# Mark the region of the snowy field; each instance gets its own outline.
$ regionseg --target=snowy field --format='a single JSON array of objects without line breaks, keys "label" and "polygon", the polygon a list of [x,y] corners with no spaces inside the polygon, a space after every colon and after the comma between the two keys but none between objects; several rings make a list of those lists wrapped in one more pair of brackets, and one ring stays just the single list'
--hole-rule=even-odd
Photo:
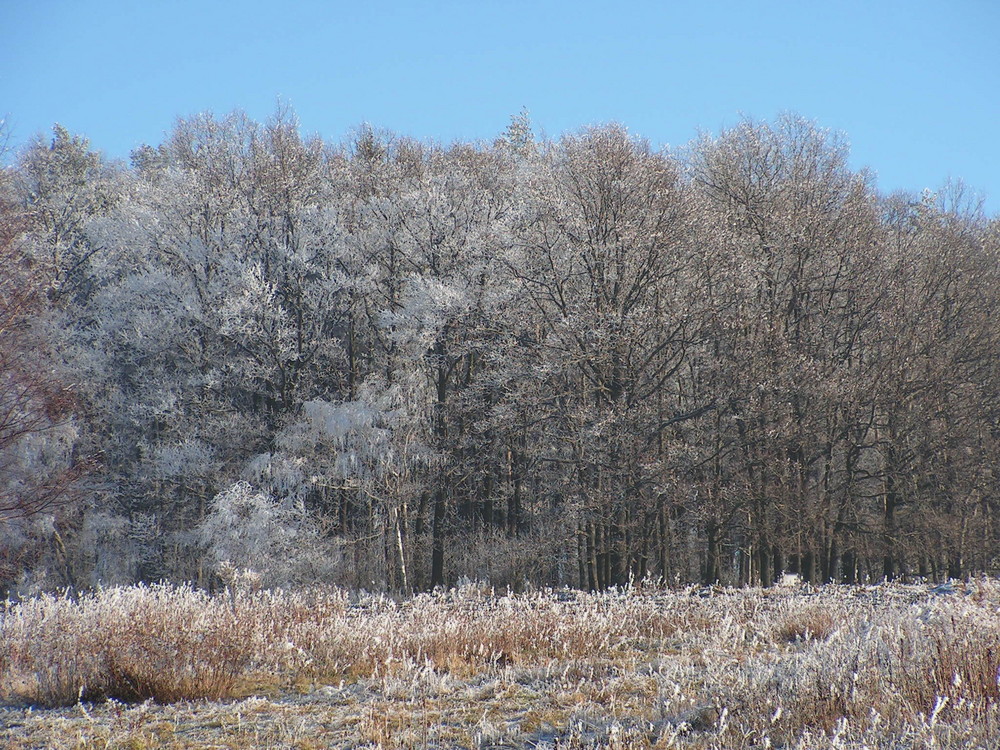
[{"label": "snowy field", "polygon": [[756,589],[640,589],[594,594],[563,590],[510,595],[475,586],[402,600],[335,590],[263,591],[246,580],[215,596],[184,587],[111,588],[79,599],[44,597],[7,605],[0,619],[0,746],[12,748],[324,748],[329,747],[440,748],[992,748],[1000,734],[998,671],[1000,664],[1000,583],[981,579],[968,584]]}]

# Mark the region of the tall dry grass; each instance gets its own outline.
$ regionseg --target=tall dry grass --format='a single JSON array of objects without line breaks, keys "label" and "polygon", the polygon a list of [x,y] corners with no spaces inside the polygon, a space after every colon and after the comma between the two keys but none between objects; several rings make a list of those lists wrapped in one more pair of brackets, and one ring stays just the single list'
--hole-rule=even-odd
[{"label": "tall dry grass", "polygon": [[[906,746],[971,747],[976,737],[1000,736],[1000,585],[983,579],[942,597],[921,586],[830,587],[825,589],[625,591],[590,594],[560,590],[501,596],[478,586],[402,600],[336,590],[260,591],[241,585],[215,596],[188,587],[148,586],[106,589],[78,597],[48,596],[6,606],[0,618],[0,687],[9,699],[50,706],[108,697],[123,701],[238,698],[253,692],[308,691],[319,685],[357,685],[378,695],[371,701],[371,741],[387,746],[394,727],[410,726],[409,712],[451,700],[469,706],[470,733],[514,745],[556,736],[563,747],[624,741],[623,747],[819,747],[836,739],[844,746],[881,746],[873,738],[908,738]],[[484,701],[495,714],[517,717],[516,730],[473,711]]]},{"label": "tall dry grass", "polygon": [[46,706],[71,704],[77,701],[110,698],[126,701],[156,700],[163,702],[200,698],[220,699],[230,697],[241,679],[261,669],[273,667],[280,646],[275,638],[299,619],[325,618],[344,605],[342,592],[289,594],[274,592],[233,591],[218,597],[186,586],[140,585],[103,589],[76,597],[48,594],[16,604],[7,604],[0,618],[0,685],[6,685],[7,698],[24,700]]}]

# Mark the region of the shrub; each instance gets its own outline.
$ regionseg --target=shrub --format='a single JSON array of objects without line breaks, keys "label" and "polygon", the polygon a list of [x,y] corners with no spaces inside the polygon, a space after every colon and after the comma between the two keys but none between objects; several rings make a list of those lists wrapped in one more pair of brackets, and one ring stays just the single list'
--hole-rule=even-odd
[{"label": "shrub", "polygon": [[184,698],[219,698],[227,696],[239,677],[253,664],[262,644],[262,634],[253,617],[253,603],[244,599],[230,602],[187,587],[141,586],[105,589],[79,597],[46,595],[6,608],[0,628],[3,644],[2,668],[18,688],[22,698],[46,705],[67,705],[82,699],[113,698],[128,701],[145,700],[172,701]]}]

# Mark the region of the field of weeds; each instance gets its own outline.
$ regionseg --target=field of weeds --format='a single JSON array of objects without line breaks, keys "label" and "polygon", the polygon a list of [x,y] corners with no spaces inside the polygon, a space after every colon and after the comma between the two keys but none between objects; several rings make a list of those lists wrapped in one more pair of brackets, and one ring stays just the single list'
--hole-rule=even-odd
[{"label": "field of weeds", "polygon": [[46,596],[7,605],[0,615],[0,746],[12,748],[444,748],[995,748],[1000,732],[1000,583],[983,579],[966,584],[811,588],[635,590],[591,594],[565,590],[503,595],[477,585],[403,600],[336,590],[260,591],[239,583],[218,596],[173,585],[111,588],[78,597]]}]

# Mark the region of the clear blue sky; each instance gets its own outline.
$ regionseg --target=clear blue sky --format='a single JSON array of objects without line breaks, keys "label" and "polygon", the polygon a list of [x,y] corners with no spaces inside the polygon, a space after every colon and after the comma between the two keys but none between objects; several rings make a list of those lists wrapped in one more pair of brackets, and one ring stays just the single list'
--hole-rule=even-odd
[{"label": "clear blue sky", "polygon": [[493,138],[523,106],[527,108],[537,131],[552,137],[590,124],[618,121],[656,145],[682,146],[702,131],[715,132],[745,115],[767,120],[788,109],[848,135],[855,165],[872,167],[883,190],[935,188],[952,176],[987,194],[989,213],[1000,214],[1000,2],[996,0],[814,0],[659,2],[468,0],[463,2],[212,0],[0,0],[0,115],[7,115],[16,148],[57,121],[112,157],[123,157],[141,143],[159,144],[177,117],[208,111],[221,115],[239,107],[259,121],[269,117],[279,98],[294,107],[304,131],[338,141],[363,122],[403,134],[445,142]]}]

